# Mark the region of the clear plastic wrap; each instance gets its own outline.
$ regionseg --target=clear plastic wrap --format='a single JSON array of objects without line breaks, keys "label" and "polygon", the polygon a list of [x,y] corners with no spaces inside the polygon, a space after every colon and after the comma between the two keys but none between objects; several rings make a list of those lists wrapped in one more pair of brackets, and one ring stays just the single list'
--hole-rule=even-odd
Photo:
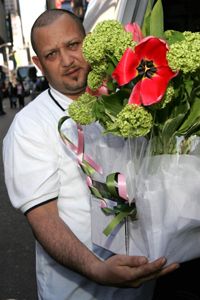
[{"label": "clear plastic wrap", "polygon": [[[93,179],[99,182],[105,182],[107,175],[114,172],[119,172],[125,174],[129,202],[135,201],[137,214],[135,219],[128,215],[107,237],[103,233],[104,228],[112,221],[113,215],[108,215],[103,212],[100,205],[100,200],[92,195],[91,205],[92,209],[92,236],[93,242],[115,253],[134,255],[146,255],[151,261],[161,256],[165,256],[169,262],[184,262],[200,256],[200,150],[200,143],[199,138],[193,139],[190,150],[188,154],[172,154],[150,155],[150,144],[144,138],[130,139],[126,140],[122,138],[109,135],[102,136],[101,129],[93,141],[92,136],[87,134],[86,145],[88,145],[87,151],[94,160],[102,166],[103,174],[94,174]],[[107,205],[112,207],[114,199],[106,199]]]}]

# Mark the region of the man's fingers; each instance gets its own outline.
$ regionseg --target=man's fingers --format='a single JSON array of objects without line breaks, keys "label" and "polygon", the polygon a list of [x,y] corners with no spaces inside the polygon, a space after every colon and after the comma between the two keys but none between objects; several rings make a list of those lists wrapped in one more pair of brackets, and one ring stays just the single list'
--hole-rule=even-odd
[{"label": "man's fingers", "polygon": [[139,278],[144,277],[142,278],[150,276],[153,274],[158,272],[162,269],[166,262],[166,259],[163,257],[152,262],[141,265],[136,268],[134,267],[132,268],[133,276],[135,276],[136,279],[141,279]]},{"label": "man's fingers", "polygon": [[147,258],[142,256],[132,256],[118,255],[114,255],[108,259],[105,263],[109,270],[111,270],[110,274],[109,279],[113,283],[118,286],[123,286],[138,287],[145,282],[149,280],[155,279],[159,277],[169,273],[177,269],[179,265],[175,263],[168,266],[164,267],[166,263],[166,258],[162,257],[152,262],[148,262]]},{"label": "man's fingers", "polygon": [[147,263],[148,263],[148,259],[146,257],[142,256],[133,256],[119,255],[115,255],[108,259],[109,262],[114,263],[119,266],[136,267],[138,267]]},{"label": "man's fingers", "polygon": [[[157,278],[165,275],[169,273],[174,271],[179,268],[180,265],[177,263],[173,263],[162,269],[150,274],[150,275],[145,276],[141,275],[141,278],[139,278],[133,281],[131,285],[133,287],[138,287],[145,282],[153,279],[157,279]],[[143,272],[147,272],[144,270],[143,270]]]},{"label": "man's fingers", "polygon": [[159,277],[167,274],[174,271],[180,267],[181,266],[177,263],[173,263],[164,268],[159,272]]},{"label": "man's fingers", "polygon": [[114,255],[109,261],[114,260],[116,261],[118,265],[124,266],[135,267],[139,267],[144,265],[148,263],[149,266],[156,269],[160,268],[164,266],[166,262],[166,258],[164,257],[159,258],[152,262],[148,262],[148,261],[147,257],[143,256],[134,256],[118,255]]}]

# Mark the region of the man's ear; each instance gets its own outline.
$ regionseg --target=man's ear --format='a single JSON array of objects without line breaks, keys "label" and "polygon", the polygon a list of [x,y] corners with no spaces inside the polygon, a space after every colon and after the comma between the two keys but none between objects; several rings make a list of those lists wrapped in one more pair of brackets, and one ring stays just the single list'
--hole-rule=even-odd
[{"label": "man's ear", "polygon": [[43,75],[45,75],[43,73],[43,69],[39,59],[38,56],[33,56],[32,59],[33,63],[39,68]]}]

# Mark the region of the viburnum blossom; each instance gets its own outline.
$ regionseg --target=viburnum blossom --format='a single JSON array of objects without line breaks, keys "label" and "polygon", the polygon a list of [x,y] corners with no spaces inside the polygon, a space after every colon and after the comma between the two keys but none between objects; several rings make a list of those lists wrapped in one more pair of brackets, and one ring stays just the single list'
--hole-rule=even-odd
[{"label": "viburnum blossom", "polygon": [[80,96],[78,100],[72,102],[68,109],[68,112],[70,116],[75,122],[80,123],[83,125],[89,124],[93,122],[95,122],[96,119],[93,113],[93,107],[97,99],[96,97],[86,92]]},{"label": "viburnum blossom", "polygon": [[108,76],[107,71],[109,67],[111,62],[116,65],[121,58],[125,50],[129,47],[134,47],[136,43],[133,39],[133,35],[132,30],[126,30],[122,24],[116,20],[107,20],[98,24],[90,35],[89,33],[85,38],[83,44],[83,54],[86,60],[91,65],[91,70],[88,76],[88,85],[90,89],[95,90],[99,88],[102,84],[105,78]]},{"label": "viburnum blossom", "polygon": [[162,98],[165,93],[168,84],[171,79],[177,75],[177,72],[173,72],[168,63],[166,56],[168,49],[167,43],[165,41],[155,37],[149,36],[151,37],[144,38],[139,44],[135,46],[134,50],[128,48],[125,52],[118,64],[116,68],[112,74],[112,76],[117,82],[121,86],[129,83],[130,81],[135,80],[135,84],[131,93],[129,100],[129,104],[135,104],[139,105],[143,104],[145,106],[153,104],[159,102]]}]

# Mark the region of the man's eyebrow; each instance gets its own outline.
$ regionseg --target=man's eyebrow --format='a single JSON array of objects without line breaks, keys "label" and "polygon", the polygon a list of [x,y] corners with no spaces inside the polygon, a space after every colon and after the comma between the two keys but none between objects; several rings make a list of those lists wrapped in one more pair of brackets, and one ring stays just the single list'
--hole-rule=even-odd
[{"label": "man's eyebrow", "polygon": [[51,48],[44,50],[44,53],[42,54],[47,55],[49,53],[59,50],[58,49],[57,47],[53,47],[55,48]]},{"label": "man's eyebrow", "polygon": [[82,39],[77,37],[73,38],[72,39],[65,42],[63,43],[66,45],[76,42],[82,42]]}]

